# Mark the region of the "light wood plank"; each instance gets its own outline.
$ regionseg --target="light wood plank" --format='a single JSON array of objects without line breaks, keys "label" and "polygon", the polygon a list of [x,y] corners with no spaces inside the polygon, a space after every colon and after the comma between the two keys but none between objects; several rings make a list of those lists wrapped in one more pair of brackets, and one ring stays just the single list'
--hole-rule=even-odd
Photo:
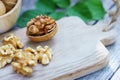
[{"label": "light wood plank", "polygon": [[[120,25],[120,19],[119,19],[115,27],[115,28],[117,35],[116,43],[112,45],[107,47],[107,48],[110,52],[109,55],[110,59],[109,64],[108,66],[101,70],[91,74],[75,80],[110,80],[112,76],[116,73],[117,70],[120,65],[119,61],[120,63],[120,49],[119,51],[120,47],[119,44],[120,46],[120,34],[119,36],[120,32],[120,28],[119,23]],[[103,4],[105,4],[105,6],[109,7],[107,8],[108,10],[110,6],[109,5],[109,3],[112,3],[111,1],[113,0],[103,0],[103,2],[107,2]],[[109,19],[107,14],[104,19],[104,21],[100,21],[97,23],[107,23],[107,22]],[[113,11],[117,8],[115,6],[111,9]],[[107,3],[108,5],[106,5]],[[112,5],[114,4],[110,4]]]},{"label": "light wood plank", "polygon": [[[44,42],[40,43],[34,43],[29,41],[25,34],[26,34],[26,28],[11,32],[13,33],[20,37],[23,41],[26,47],[31,46],[29,47],[34,47],[40,44],[41,45],[46,45],[50,46],[53,50],[54,54],[52,61],[47,67],[39,65],[36,67],[34,67],[34,72],[31,77],[25,77],[21,75],[14,73],[10,66],[8,66],[0,70],[0,79],[4,80],[5,79],[13,79],[14,77],[14,80],[19,78],[20,79],[27,80],[31,79],[40,80],[52,80],[50,79],[61,80],[74,79],[87,74],[91,73],[104,67],[108,62],[108,51],[107,51],[103,44],[105,44],[106,45],[108,45],[114,42],[115,38],[115,35],[114,30],[113,30],[106,32],[102,32],[103,26],[104,25],[98,24],[94,26],[87,26],[80,18],[76,17],[67,17],[62,19],[57,22],[59,29],[57,34],[54,38],[49,41]],[[100,40],[104,43],[102,44],[100,41]],[[5,77],[3,76],[8,75]]]},{"label": "light wood plank", "polygon": [[[79,80],[107,80],[112,76],[110,75],[114,75],[113,74],[116,70],[118,68],[119,64],[118,62],[120,62],[120,56],[119,58],[120,54],[119,55],[120,50],[119,52],[120,46],[119,47],[120,43],[120,37],[118,34],[116,44],[113,45],[108,47],[108,48],[110,52],[110,61],[109,65],[105,68],[97,72],[92,74],[85,77],[80,78]],[[24,8],[23,6],[22,8],[22,12],[30,8],[34,8],[34,4],[36,4],[34,2],[36,1],[23,0],[24,5],[23,3]],[[110,4],[112,0],[102,0],[105,2],[103,2],[107,11],[108,11],[109,8],[111,4]],[[120,29],[118,25],[117,32],[119,34],[120,34],[119,31]],[[30,2],[29,3],[29,4],[26,3]],[[31,5],[31,6],[28,5],[32,4]],[[19,80],[18,78],[17,80]]]},{"label": "light wood plank", "polygon": [[113,76],[111,80],[120,80],[120,70],[119,68]]}]

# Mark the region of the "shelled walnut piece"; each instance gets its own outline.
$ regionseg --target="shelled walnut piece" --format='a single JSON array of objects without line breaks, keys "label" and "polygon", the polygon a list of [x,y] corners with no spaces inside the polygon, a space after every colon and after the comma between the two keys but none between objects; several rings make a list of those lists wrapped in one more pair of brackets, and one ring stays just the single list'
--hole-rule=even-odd
[{"label": "shelled walnut piece", "polygon": [[6,8],[2,1],[0,0],[0,16],[6,13]]},{"label": "shelled walnut piece", "polygon": [[14,70],[18,73],[20,73],[26,76],[29,76],[33,71],[31,67],[34,66],[38,65],[37,64],[37,60],[35,56],[36,51],[34,49],[34,52],[32,48],[28,48],[24,50],[16,50],[13,60],[12,65]]},{"label": "shelled walnut piece", "polygon": [[12,62],[13,69],[18,73],[20,73],[26,76],[29,76],[33,71],[32,67],[37,65],[38,63],[38,62],[44,65],[46,65],[50,63],[52,57],[52,53],[51,49],[47,46],[44,47],[40,46],[36,47],[36,49],[33,49],[29,47],[25,49],[19,49],[24,47],[23,46],[22,43],[18,37],[12,34],[8,34],[10,35],[5,36],[2,41],[2,45],[3,44],[0,48],[0,68],[4,67],[7,63],[11,63]]},{"label": "shelled walnut piece", "polygon": [[39,62],[40,63],[44,65],[45,65],[49,64],[52,58],[52,50],[47,46],[46,46],[43,48],[42,46],[38,46],[36,49],[38,54],[37,57],[37,58]]},{"label": "shelled walnut piece", "polygon": [[3,46],[4,45],[8,44],[12,44],[16,49],[20,49],[23,48],[23,44],[18,37],[12,34],[8,34],[10,35],[5,36],[2,41]]},{"label": "shelled walnut piece", "polygon": [[41,36],[49,33],[55,29],[57,25],[54,19],[51,18],[47,16],[44,16],[40,15],[42,16],[37,16],[37,17],[30,20],[27,24],[27,33],[32,36]]},{"label": "shelled walnut piece", "polygon": [[0,49],[0,68],[4,67],[6,64],[11,63],[12,60],[14,56],[15,48],[14,49],[13,45],[9,44],[7,45],[1,46]]},{"label": "shelled walnut piece", "polygon": [[18,73],[20,73],[26,76],[29,76],[33,71],[31,67],[34,66],[36,66],[38,62],[38,60],[41,64],[45,65],[49,64],[52,57],[52,53],[51,49],[47,46],[44,47],[44,48],[40,46],[39,46],[35,49],[37,50],[35,50],[31,48],[30,47],[25,49],[26,50],[16,50],[13,60],[12,65],[14,70]]},{"label": "shelled walnut piece", "polygon": [[17,2],[17,0],[1,0],[4,4],[6,8],[6,10],[7,12],[11,10],[16,4]]}]

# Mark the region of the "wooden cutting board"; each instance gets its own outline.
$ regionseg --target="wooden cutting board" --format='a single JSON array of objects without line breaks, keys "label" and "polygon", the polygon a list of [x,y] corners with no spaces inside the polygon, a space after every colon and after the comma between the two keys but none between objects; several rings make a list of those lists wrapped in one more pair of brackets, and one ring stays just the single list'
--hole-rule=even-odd
[{"label": "wooden cutting board", "polygon": [[[21,38],[24,43],[25,47],[27,47],[29,46],[34,48],[39,45],[45,46],[46,45],[50,46],[52,48],[53,52],[53,58],[50,64],[46,66],[43,66],[40,64],[32,69],[34,69],[34,70],[33,74],[29,77],[25,77],[22,75],[15,73],[10,65],[8,65],[0,70],[0,79],[3,80],[26,80],[71,80],[88,74],[96,71],[102,68],[107,65],[108,61],[109,61],[108,56],[108,52],[104,45],[108,45],[112,44],[115,40],[115,34],[114,30],[113,30],[106,32],[102,32],[104,25],[96,24],[98,25],[92,26],[87,26],[80,18],[76,17],[65,17],[58,21],[57,20],[58,26],[58,32],[53,39],[50,40],[45,42],[37,43],[31,42],[26,36],[26,28],[21,29],[14,31],[10,32]],[[4,36],[2,35],[1,35],[0,39]]]}]

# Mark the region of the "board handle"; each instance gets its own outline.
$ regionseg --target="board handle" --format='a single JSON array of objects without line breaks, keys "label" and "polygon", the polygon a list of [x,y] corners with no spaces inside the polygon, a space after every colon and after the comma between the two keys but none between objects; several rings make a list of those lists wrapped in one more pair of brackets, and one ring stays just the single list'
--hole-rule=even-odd
[{"label": "board handle", "polygon": [[107,26],[106,25],[103,29],[104,32],[111,30],[113,28],[114,28],[115,25],[120,14],[120,1],[118,0],[113,0],[113,1],[115,4],[117,8],[115,12],[111,12],[110,10],[109,15],[111,18],[111,19]]}]

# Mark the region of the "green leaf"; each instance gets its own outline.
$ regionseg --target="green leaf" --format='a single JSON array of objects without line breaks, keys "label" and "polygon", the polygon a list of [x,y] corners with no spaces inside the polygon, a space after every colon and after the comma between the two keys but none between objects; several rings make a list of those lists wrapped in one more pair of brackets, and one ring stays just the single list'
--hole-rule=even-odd
[{"label": "green leaf", "polygon": [[49,16],[56,20],[57,20],[65,16],[64,12],[55,12],[49,15]]},{"label": "green leaf", "polygon": [[79,16],[80,17],[86,22],[92,21],[92,17],[91,13],[88,8],[85,4],[82,3],[84,2],[78,2],[76,5],[68,9],[67,14],[70,16]]},{"label": "green leaf", "polygon": [[61,8],[65,8],[69,6],[70,4],[70,0],[53,0],[53,3],[54,1],[57,5],[57,6]]},{"label": "green leaf", "polygon": [[37,16],[38,15],[44,14],[43,15],[45,14],[40,12],[41,11],[33,10],[27,10],[29,11],[25,11],[19,18],[17,22],[17,25],[21,28],[25,27],[27,22],[31,19]]},{"label": "green leaf", "polygon": [[89,9],[91,13],[94,20],[98,20],[103,19],[103,18],[105,14],[106,13],[100,0],[87,0],[85,4],[86,4],[86,5]]},{"label": "green leaf", "polygon": [[38,0],[36,3],[36,7],[40,12],[47,13],[54,12],[56,7],[55,3],[51,0]]},{"label": "green leaf", "polygon": [[103,19],[104,15],[105,15],[105,11],[100,0],[81,0],[83,1],[79,2],[75,5],[69,9],[68,9],[67,13],[69,16],[73,15],[81,17],[85,22],[88,22],[94,20],[98,20]]}]

